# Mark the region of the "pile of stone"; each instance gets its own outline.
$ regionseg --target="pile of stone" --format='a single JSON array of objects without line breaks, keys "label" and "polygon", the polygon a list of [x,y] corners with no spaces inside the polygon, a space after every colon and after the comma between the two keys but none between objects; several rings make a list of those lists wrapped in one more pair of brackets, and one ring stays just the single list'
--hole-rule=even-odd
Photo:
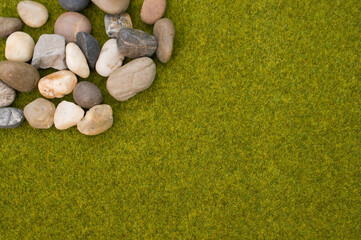
[{"label": "pile of stone", "polygon": [[[88,135],[97,135],[109,129],[113,123],[113,114],[111,106],[102,103],[103,97],[101,90],[95,85],[87,80],[78,82],[78,78],[87,79],[93,69],[103,77],[108,77],[107,84],[107,89],[111,96],[120,101],[125,101],[151,86],[156,76],[156,66],[151,57],[155,54],[160,62],[165,63],[169,62],[171,58],[175,33],[174,25],[170,19],[162,18],[166,9],[166,0],[144,0],[140,15],[143,22],[147,24],[154,24],[153,35],[140,30],[134,29],[130,15],[126,12],[130,0],[93,0],[91,1],[106,13],[104,20],[105,30],[110,39],[101,48],[99,43],[91,33],[91,23],[86,17],[78,12],[84,9],[90,4],[90,0],[58,0],[61,6],[69,11],[59,16],[54,27],[54,34],[42,34],[36,44],[30,35],[21,31],[22,23],[19,19],[0,17],[0,38],[7,38],[5,50],[6,61],[0,61],[0,128],[16,128],[26,119],[33,128],[40,129],[48,129],[54,125],[57,129],[63,130],[76,126],[81,133]],[[40,3],[26,0],[19,3],[17,7],[20,18],[27,25],[33,28],[41,28],[48,20],[48,10]],[[28,104],[23,110],[9,107],[15,99],[16,91],[23,92],[33,91],[37,87],[44,98],[39,98]],[[73,92],[74,102],[62,101],[57,107],[48,99],[61,98]],[[52,68],[58,71],[41,78],[38,69],[47,69]],[[123,66],[123,62],[126,57],[134,59]]]}]

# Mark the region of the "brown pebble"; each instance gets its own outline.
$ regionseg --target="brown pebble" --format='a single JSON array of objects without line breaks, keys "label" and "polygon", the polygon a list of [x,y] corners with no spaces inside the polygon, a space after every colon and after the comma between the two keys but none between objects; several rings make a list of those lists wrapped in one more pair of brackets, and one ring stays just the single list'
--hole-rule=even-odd
[{"label": "brown pebble", "polygon": [[83,15],[79,13],[75,12],[67,12],[63,14],[59,16],[59,17],[56,21],[54,28],[54,33],[65,37],[67,43],[73,42],[74,44],[76,41],[76,36],[78,32],[83,32],[90,33],[91,31],[91,24],[89,20]]},{"label": "brown pebble", "polygon": [[144,0],[143,5],[141,11],[141,18],[144,23],[149,24],[154,24],[157,20],[161,19],[164,14],[166,10],[166,0]]},{"label": "brown pebble", "polygon": [[15,18],[12,18],[0,17],[0,38],[4,38],[17,31],[20,31],[22,28],[22,23],[19,19]]},{"label": "brown pebble", "polygon": [[165,63],[169,62],[171,58],[173,49],[175,33],[175,28],[173,23],[170,19],[166,18],[157,21],[154,26],[153,34],[156,38],[158,43],[158,47],[156,52],[157,58],[158,58],[160,62]]}]

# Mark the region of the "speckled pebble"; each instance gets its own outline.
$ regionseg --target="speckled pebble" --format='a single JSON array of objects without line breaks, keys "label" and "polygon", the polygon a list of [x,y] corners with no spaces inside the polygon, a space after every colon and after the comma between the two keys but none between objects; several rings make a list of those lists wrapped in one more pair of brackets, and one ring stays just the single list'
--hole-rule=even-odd
[{"label": "speckled pebble", "polygon": [[155,37],[143,31],[135,29],[126,28],[120,30],[118,34],[117,41],[118,48],[120,53],[121,54],[126,57],[134,58],[145,57],[150,57],[154,54],[157,49],[157,41]]},{"label": "speckled pebble", "polygon": [[124,14],[114,15],[107,14],[104,19],[105,27],[107,35],[111,38],[116,38],[120,30],[124,28],[133,28],[133,26],[131,18],[129,14],[127,13],[122,13]]},{"label": "speckled pebble", "polygon": [[0,108],[9,106],[14,102],[16,95],[16,93],[14,89],[10,87],[6,84],[4,82],[0,81]]},{"label": "speckled pebble", "polygon": [[4,108],[0,108],[0,128],[16,128],[20,126],[24,120],[25,119],[24,116],[23,111],[20,109],[8,107]]}]

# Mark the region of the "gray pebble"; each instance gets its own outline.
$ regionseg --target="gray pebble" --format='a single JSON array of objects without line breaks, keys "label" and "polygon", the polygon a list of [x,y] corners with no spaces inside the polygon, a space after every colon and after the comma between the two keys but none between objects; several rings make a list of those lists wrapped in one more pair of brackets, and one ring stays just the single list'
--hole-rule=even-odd
[{"label": "gray pebble", "polygon": [[100,45],[98,41],[91,35],[89,33],[83,32],[79,32],[76,37],[76,43],[82,51],[87,60],[88,63],[91,68],[94,69],[100,53]]},{"label": "gray pebble", "polygon": [[127,13],[122,13],[124,14],[117,15],[113,15],[107,14],[104,19],[105,27],[107,35],[111,38],[116,38],[120,30],[124,28],[133,28],[133,27],[130,15]]},{"label": "gray pebble", "polygon": [[88,5],[90,1],[91,0],[58,0],[61,6],[65,9],[69,11],[77,12],[82,10],[86,8]]},{"label": "gray pebble", "polygon": [[7,107],[5,108],[0,108],[0,128],[15,128],[19,127],[24,120],[24,115],[22,110],[15,108]]},{"label": "gray pebble", "polygon": [[86,81],[82,81],[77,84],[73,92],[74,101],[80,106],[88,109],[93,107],[93,106],[101,104],[101,103],[103,99],[101,90],[95,85],[93,83]]},{"label": "gray pebble", "polygon": [[16,96],[16,94],[15,90],[10,87],[1,81],[0,82],[0,108],[2,107],[6,107],[11,105],[14,101]]}]

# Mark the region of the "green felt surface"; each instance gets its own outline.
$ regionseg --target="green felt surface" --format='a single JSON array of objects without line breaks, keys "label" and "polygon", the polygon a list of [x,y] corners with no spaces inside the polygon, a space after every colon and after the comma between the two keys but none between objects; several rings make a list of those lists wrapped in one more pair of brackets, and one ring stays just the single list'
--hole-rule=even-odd
[{"label": "green felt surface", "polygon": [[[93,137],[84,136],[74,128],[65,131],[33,129],[25,122],[16,130],[0,130],[0,239],[361,239],[361,109],[361,2],[357,0],[314,1],[310,0],[236,0],[232,1],[212,0],[169,0],[166,15],[174,21],[177,32],[174,54],[171,62],[166,65],[157,62],[157,77],[152,87],[126,102],[118,102],[108,94],[105,87],[106,79],[92,73],[89,79],[103,90],[104,103],[112,105],[114,112],[114,126],[104,134]],[[39,0],[50,10],[50,18],[47,24],[39,29],[24,28],[36,41],[42,33],[52,33],[55,20],[64,11],[55,0]],[[107,39],[103,23],[104,13],[92,5],[83,12],[93,24],[93,35],[103,44]],[[142,23],[140,19],[141,0],[132,0],[129,10],[135,27],[151,33],[153,28]],[[16,0],[1,0],[0,16],[17,17]],[[42,95],[37,91],[25,94],[19,93],[13,106],[20,108]],[[5,40],[0,40],[0,60],[4,60]],[[41,71],[42,77],[54,70]],[[73,101],[71,94],[63,99]]]}]

